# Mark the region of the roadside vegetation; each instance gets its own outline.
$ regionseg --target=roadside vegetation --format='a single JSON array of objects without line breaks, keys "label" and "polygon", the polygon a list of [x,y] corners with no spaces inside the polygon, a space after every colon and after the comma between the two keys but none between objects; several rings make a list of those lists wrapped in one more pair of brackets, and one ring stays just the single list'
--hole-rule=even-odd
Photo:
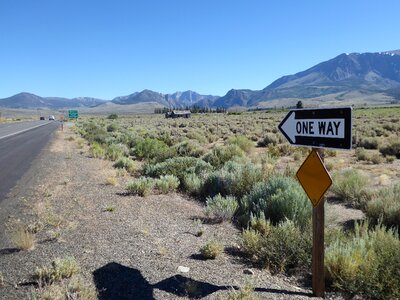
[{"label": "roadside vegetation", "polygon": [[29,299],[73,299],[92,300],[97,299],[97,293],[95,287],[90,284],[84,278],[79,275],[80,267],[74,258],[67,257],[61,259],[59,258],[52,261],[50,266],[45,266],[37,267],[32,275],[32,279],[37,283],[38,288],[31,290],[28,296]]},{"label": "roadside vegetation", "polygon": [[[116,169],[126,171],[131,177],[125,188],[126,193],[138,197],[175,192],[191,195],[204,204],[205,215],[213,222],[232,222],[241,229],[240,240],[241,255],[253,265],[268,269],[273,272],[302,272],[310,268],[312,238],[311,219],[312,205],[295,177],[295,172],[309,152],[306,148],[290,146],[278,132],[277,125],[283,117],[283,113],[267,112],[254,112],[237,114],[213,114],[195,115],[190,119],[164,119],[161,115],[125,117],[90,118],[79,121],[75,130],[87,141],[90,156],[113,161]],[[364,212],[365,220],[355,223],[350,229],[339,224],[327,228],[326,261],[328,288],[352,295],[358,294],[368,298],[393,299],[400,297],[400,257],[397,253],[400,245],[398,230],[400,226],[400,184],[395,182],[383,185],[375,184],[367,170],[372,166],[390,166],[397,163],[400,158],[400,108],[362,109],[354,112],[353,144],[355,149],[351,155],[351,161],[343,163],[338,151],[325,150],[327,168],[333,173],[334,183],[327,198]],[[211,240],[199,250],[203,258],[216,259],[223,251],[223,245]],[[106,184],[117,185],[118,179],[109,177]]]}]

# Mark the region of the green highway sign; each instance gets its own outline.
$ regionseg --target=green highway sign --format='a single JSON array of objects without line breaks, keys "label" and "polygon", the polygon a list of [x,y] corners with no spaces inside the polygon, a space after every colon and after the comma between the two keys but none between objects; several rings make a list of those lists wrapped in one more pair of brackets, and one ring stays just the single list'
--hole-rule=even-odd
[{"label": "green highway sign", "polygon": [[69,119],[77,119],[78,117],[78,111],[76,110],[70,110],[69,109],[68,114]]}]

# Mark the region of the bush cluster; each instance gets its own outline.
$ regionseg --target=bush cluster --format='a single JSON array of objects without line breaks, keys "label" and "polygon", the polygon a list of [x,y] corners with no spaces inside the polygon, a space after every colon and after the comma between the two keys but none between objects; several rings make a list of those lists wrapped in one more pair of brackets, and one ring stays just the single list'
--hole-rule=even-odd
[{"label": "bush cluster", "polygon": [[251,152],[251,151],[254,147],[254,143],[249,139],[246,136],[240,135],[236,136],[233,136],[227,139],[227,145],[235,145],[239,147],[242,150],[247,153]]},{"label": "bush cluster", "polygon": [[267,133],[263,138],[258,141],[257,145],[260,147],[265,147],[271,145],[275,146],[276,145],[279,143],[279,139],[277,135],[273,133]]},{"label": "bush cluster", "polygon": [[162,141],[154,138],[143,138],[145,139],[140,139],[136,141],[135,145],[131,152],[134,155],[138,158],[143,159],[148,159],[158,161],[162,161],[170,157],[174,156],[173,150],[166,144]]},{"label": "bush cluster", "polygon": [[393,141],[387,145],[380,148],[379,151],[385,156],[394,156],[398,159],[400,159],[400,142],[398,141]]},{"label": "bush cluster", "polygon": [[251,218],[251,216],[260,216],[261,214],[273,224],[278,224],[287,219],[292,221],[301,226],[307,224],[311,216],[311,205],[309,200],[302,188],[294,178],[281,176],[273,176],[267,181],[256,184],[250,192],[239,201],[240,207],[239,212],[242,222],[248,222]]},{"label": "bush cluster", "polygon": [[131,159],[127,157],[120,157],[114,164],[113,166],[116,168],[120,169],[124,169],[130,173],[134,173],[138,171],[139,169],[139,168],[136,162]]},{"label": "bush cluster", "polygon": [[367,138],[363,138],[358,141],[358,147],[362,147],[366,149],[378,149],[379,143],[377,138],[371,137],[365,137]]},{"label": "bush cluster", "polygon": [[369,179],[358,171],[353,169],[349,169],[340,173],[336,173],[333,177],[333,185],[331,190],[340,198],[345,202],[357,208],[363,208],[369,200],[371,198],[371,194],[369,190]]},{"label": "bush cluster", "polygon": [[203,172],[208,172],[212,170],[212,166],[199,158],[189,157],[175,157],[167,159],[163,162],[152,164],[147,165],[144,169],[144,175],[152,177],[159,177],[163,175],[173,175],[177,177],[182,182],[185,176],[185,175],[190,173],[199,174]]},{"label": "bush cluster", "polygon": [[223,196],[230,195],[240,198],[250,191],[255,184],[263,180],[263,173],[261,168],[256,166],[250,162],[242,163],[233,161],[229,161],[220,169],[213,172],[206,178],[203,189],[203,195],[211,195],[222,194]]},{"label": "bush cluster", "polygon": [[140,178],[133,180],[128,183],[126,188],[127,192],[134,195],[138,195],[144,197],[150,194],[155,184],[155,182],[153,178],[144,177],[140,177]]},{"label": "bush cluster", "polygon": [[186,156],[199,157],[203,155],[205,151],[203,147],[197,142],[199,141],[191,140],[187,140],[173,146],[173,150],[180,156]]},{"label": "bush cluster", "polygon": [[243,231],[241,237],[241,245],[244,252],[249,258],[252,261],[258,265],[269,268],[272,272],[278,272],[287,271],[293,268],[302,267],[309,267],[311,260],[311,249],[312,245],[311,238],[311,230],[301,230],[293,221],[287,220],[274,226],[267,222],[261,227],[263,230],[259,231],[257,227],[251,227]]},{"label": "bush cluster", "polygon": [[355,230],[355,235],[345,239],[340,237],[327,248],[325,253],[325,264],[328,274],[328,280],[330,280],[334,288],[348,293],[352,295],[356,294],[360,294],[372,299],[398,299],[400,296],[400,256],[398,252],[400,248],[400,241],[397,231],[390,229],[386,229],[379,225],[372,229],[368,229],[368,223],[357,224]]},{"label": "bush cluster", "polygon": [[208,197],[206,201],[205,213],[207,216],[212,218],[219,222],[227,221],[231,221],[238,207],[238,203],[235,197],[229,196],[223,197],[219,194],[214,197]]},{"label": "bush cluster", "polygon": [[172,175],[161,175],[160,178],[155,181],[155,186],[161,193],[165,194],[176,191],[180,184],[180,182],[178,178],[176,176]]},{"label": "bush cluster", "polygon": [[225,146],[217,146],[212,149],[211,152],[207,153],[203,158],[206,162],[210,163],[214,167],[218,168],[222,167],[225,163],[232,159],[236,157],[243,157],[244,153],[242,149],[237,145],[233,144]]},{"label": "bush cluster", "polygon": [[377,224],[380,223],[389,227],[396,227],[400,230],[400,183],[394,184],[394,186],[382,189],[377,193],[374,196],[366,205],[365,211],[366,215],[373,224]]}]

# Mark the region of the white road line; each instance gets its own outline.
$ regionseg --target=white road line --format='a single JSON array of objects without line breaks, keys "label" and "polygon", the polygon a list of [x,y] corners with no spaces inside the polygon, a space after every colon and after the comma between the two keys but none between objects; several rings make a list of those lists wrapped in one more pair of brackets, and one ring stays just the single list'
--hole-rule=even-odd
[{"label": "white road line", "polygon": [[3,136],[0,136],[0,140],[5,138],[19,134],[36,128],[52,123],[54,121],[50,121],[52,122],[49,122],[42,124],[32,127],[22,130]]}]

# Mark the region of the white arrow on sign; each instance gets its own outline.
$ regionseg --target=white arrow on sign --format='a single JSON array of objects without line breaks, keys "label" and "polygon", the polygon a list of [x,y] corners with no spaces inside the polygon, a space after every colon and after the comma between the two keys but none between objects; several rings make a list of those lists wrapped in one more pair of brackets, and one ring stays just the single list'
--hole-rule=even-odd
[{"label": "white arrow on sign", "polygon": [[296,137],[305,137],[338,138],[345,138],[345,119],[340,118],[324,119],[296,119],[296,111],[291,111],[290,114],[283,124],[281,124],[280,129],[284,132],[291,143],[296,143]]}]

